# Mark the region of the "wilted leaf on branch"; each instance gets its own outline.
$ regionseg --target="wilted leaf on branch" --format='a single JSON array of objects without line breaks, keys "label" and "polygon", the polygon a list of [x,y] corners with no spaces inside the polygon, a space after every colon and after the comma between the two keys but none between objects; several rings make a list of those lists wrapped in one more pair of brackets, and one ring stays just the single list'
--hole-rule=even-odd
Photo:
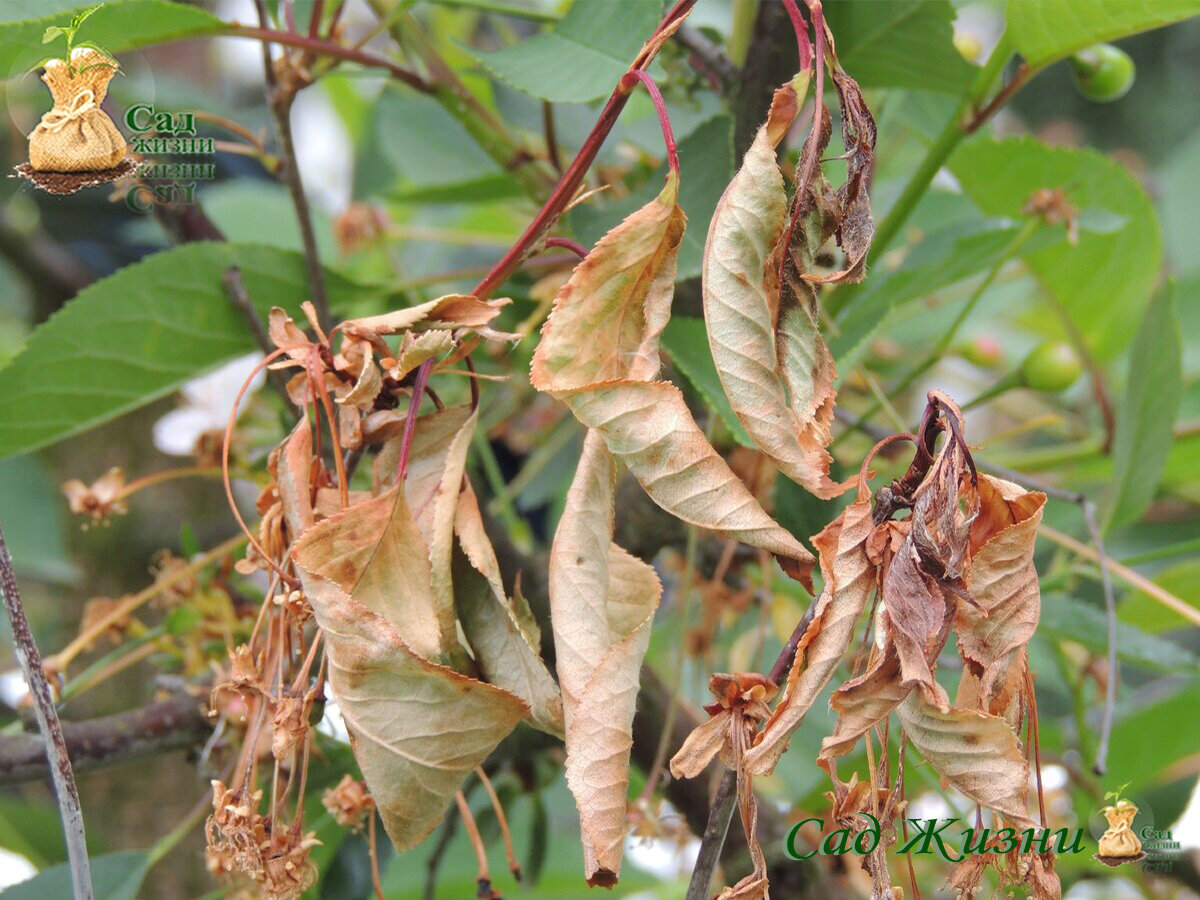
[{"label": "wilted leaf on branch", "polygon": [[652,568],[612,543],[616,464],[599,431],[588,432],[580,462],[552,545],[549,578],[551,613],[566,729],[567,781],[579,809],[587,879],[590,884],[610,886],[617,882],[627,830],[627,787],[632,724],[640,681],[640,670],[662,588]]},{"label": "wilted leaf on branch", "polygon": [[455,558],[470,565],[456,564],[453,569],[457,608],[463,629],[481,673],[488,681],[521,698],[530,708],[530,723],[542,730],[561,738],[564,734],[563,704],[559,688],[540,656],[536,634],[529,634],[523,626],[523,614],[517,608],[518,598],[509,599],[505,593],[495,552],[484,531],[478,503],[473,491],[468,484],[460,495],[454,528],[464,556]]},{"label": "wilted leaf on branch", "polygon": [[656,504],[680,519],[774,553],[791,576],[806,579],[814,561],[810,553],[770,517],[707,440],[690,413],[678,388],[656,380],[660,364],[657,340],[669,317],[677,254],[685,219],[677,204],[678,178],[671,172],[660,195],[604,236],[583,260],[558,295],[534,356],[531,372],[532,385],[566,401],[582,424],[600,431],[610,451],[625,463]]},{"label": "wilted leaf on branch", "polygon": [[914,691],[899,705],[898,714],[911,744],[943,779],[970,799],[1005,816],[1018,830],[1035,827],[1026,809],[1029,776],[1028,765],[1018,738],[1006,720],[977,711],[952,708],[943,711],[927,701],[923,693]]},{"label": "wilted leaf on branch", "polygon": [[[959,603],[955,625],[960,653],[964,660],[964,680],[971,676],[980,680],[978,692],[983,700],[1002,692],[1011,697],[1011,691],[1002,691],[1008,681],[1023,678],[1024,660],[1023,650],[1036,630],[1040,615],[1040,592],[1034,560],[1036,533],[1046,499],[1045,494],[1027,491],[1017,485],[981,474],[979,478],[980,513],[971,526],[971,556],[965,584],[974,604]],[[1009,705],[1005,702],[988,710],[996,714]]]},{"label": "wilted leaf on branch", "polygon": [[[822,498],[836,495],[840,487],[828,478],[831,457],[825,449],[829,441],[834,401],[834,363],[817,324],[814,289],[801,283],[799,292],[781,288],[779,255],[790,251],[781,245],[789,233],[788,198],[776,158],[777,148],[796,116],[807,77],[801,76],[776,91],[766,122],[760,128],[738,171],[718,204],[709,229],[703,263],[703,301],[710,348],[723,387],[733,410],[754,441],[787,476]],[[806,216],[797,224],[793,242],[820,244],[824,239],[822,215],[813,220]],[[814,227],[817,234],[804,233]]]},{"label": "wilted leaf on branch", "polygon": [[394,488],[368,502],[357,504],[309,529],[293,549],[292,556],[316,618],[325,633],[330,682],[347,725],[357,761],[393,842],[401,851],[416,845],[433,830],[465,776],[479,765],[528,712],[526,704],[505,690],[463,675],[434,661],[446,649],[440,646],[428,551],[402,491]]},{"label": "wilted leaf on branch", "polygon": [[812,540],[818,551],[824,585],[811,623],[802,636],[786,684],[785,693],[761,733],[756,744],[746,755],[746,769],[753,774],[770,774],[787,747],[790,736],[832,676],[847,650],[858,622],[876,586],[877,568],[868,557],[867,542],[874,529],[870,491],[864,474],[859,476],[856,500]]}]

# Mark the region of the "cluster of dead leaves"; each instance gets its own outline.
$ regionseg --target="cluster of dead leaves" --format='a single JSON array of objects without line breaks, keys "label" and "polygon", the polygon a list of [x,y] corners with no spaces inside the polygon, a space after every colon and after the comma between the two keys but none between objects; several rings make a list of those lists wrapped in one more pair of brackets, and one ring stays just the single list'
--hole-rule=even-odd
[{"label": "cluster of dead leaves", "polygon": [[[260,795],[253,774],[265,738],[278,772],[302,772],[307,763],[309,723],[314,697],[326,680],[342,712],[365,784],[327,799],[348,823],[376,809],[397,849],[414,847],[435,827],[467,775],[523,720],[558,736],[564,729],[559,689],[538,654],[538,628],[521,595],[508,596],[464,466],[478,414],[470,405],[440,408],[407,421],[416,397],[413,373],[427,358],[451,365],[456,341],[468,331],[487,338],[505,337],[489,327],[507,301],[454,295],[385,315],[344,321],[336,347],[310,314],[311,337],[280,309],[271,313],[270,334],[285,370],[296,370],[287,385],[289,395],[305,415],[268,460],[272,480],[257,501],[262,520],[242,570],[262,569],[272,576],[273,588],[251,640],[234,651],[228,678],[213,691],[215,700],[230,694],[240,697],[247,722],[245,762],[229,792],[245,820],[254,820]],[[350,463],[368,448],[374,451],[369,490],[349,489]],[[215,807],[210,830],[218,858],[248,863],[250,857],[222,855],[228,803]],[[296,896],[305,880],[298,876],[279,897]],[[324,644],[316,684],[310,688],[318,646]],[[332,439],[333,453],[322,453],[321,438]],[[295,859],[291,869],[304,872],[304,860]],[[262,866],[245,871],[257,878]]]},{"label": "cluster of dead leaves", "polygon": [[[311,318],[312,338],[279,310],[270,328],[296,406],[311,411],[271,457],[272,482],[259,499],[260,529],[247,565],[269,571],[286,602],[274,604],[279,633],[301,637],[310,610],[325,646],[321,666],[343,713],[365,784],[352,781],[327,804],[349,822],[377,808],[396,848],[409,849],[430,834],[463,781],[522,720],[565,740],[567,781],[579,808],[587,881],[608,887],[617,882],[626,835],[631,730],[643,661],[662,588],[653,569],[613,542],[618,468],[625,467],[659,506],[684,522],[773,555],[788,574],[810,586],[818,559],[774,520],[706,438],[677,388],[661,376],[659,340],[670,316],[679,247],[686,225],[674,169],[659,195],[602,237],[557,292],[531,364],[531,385],[566,404],[588,433],[550,550],[549,589],[557,681],[539,656],[539,629],[522,597],[508,595],[464,466],[478,416],[473,404],[420,415],[418,367],[430,359],[453,364],[464,332],[495,338],[491,325],[503,302],[455,295],[389,314],[342,323],[338,348]],[[868,192],[876,129],[856,83],[842,69],[816,3],[817,59],[774,96],[768,116],[714,214],[703,260],[703,302],[711,354],[731,407],[763,455],[796,482],[823,499],[854,489],[854,501],[815,538],[823,587],[802,628],[780,700],[773,679],[751,674],[714,675],[712,719],[693,733],[670,764],[675,777],[694,777],[716,756],[737,773],[739,805],[755,871],[721,896],[752,900],[768,896],[765,860],[756,840],[753,777],[772,772],[797,726],[845,658],[873,598],[866,645],[832,701],[839,718],[817,759],[833,778],[833,820],[858,830],[867,811],[889,828],[903,808],[903,753],[892,782],[886,729],[895,711],[904,737],[949,784],[1018,828],[1027,825],[1028,767],[1019,734],[1033,689],[1024,652],[1040,612],[1032,543],[1045,497],[975,472],[958,411],[949,399],[932,393],[927,410],[908,474],[872,495],[867,467],[843,485],[829,477],[836,371],[819,326],[817,285],[862,279],[873,233]],[[282,659],[272,618],[244,651],[234,687],[260,694],[259,715],[274,720],[279,758],[307,752],[305,694],[286,705],[267,675]],[[832,132],[820,88],[826,64],[838,95],[849,176],[835,190],[819,166]],[[776,156],[800,111],[815,71],[818,96],[791,195]],[[874,733],[885,756],[866,780],[840,781],[835,761]],[[936,679],[937,660],[953,631],[965,666],[954,702]],[[1057,883],[1050,862],[1011,861],[1003,871],[1048,897]],[[366,449],[374,450],[370,490],[350,491],[348,466]],[[880,899],[892,892],[882,848],[864,860]],[[819,272],[817,252],[833,239],[845,254],[841,269]],[[330,424],[335,472],[322,460],[320,412]],[[955,878],[966,894],[978,873],[974,859]],[[256,795],[245,778],[230,790],[239,801]],[[298,688],[317,647],[313,637]]]}]

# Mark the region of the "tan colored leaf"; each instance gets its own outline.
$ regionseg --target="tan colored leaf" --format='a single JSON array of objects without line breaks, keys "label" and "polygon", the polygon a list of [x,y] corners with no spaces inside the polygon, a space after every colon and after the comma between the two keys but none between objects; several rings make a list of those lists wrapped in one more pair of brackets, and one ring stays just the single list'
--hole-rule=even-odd
[{"label": "tan colored leaf", "polygon": [[567,781],[579,809],[588,883],[610,886],[617,881],[627,829],[626,820],[629,756],[632,744],[631,730],[639,684],[639,675],[661,589],[653,569],[612,543],[615,463],[600,434],[592,430],[587,438],[552,546],[549,573],[549,589],[558,671],[566,723]]},{"label": "tan colored leaf", "polygon": [[399,381],[428,359],[436,357],[450,350],[454,343],[453,331],[445,330],[433,330],[415,335],[406,335],[400,351],[396,358],[395,364],[388,369],[389,377]]},{"label": "tan colored leaf", "polygon": [[677,205],[678,180],[672,173],[659,197],[629,216],[599,241],[557,296],[534,357],[530,376],[534,386],[566,401],[581,422],[601,433],[609,449],[625,463],[656,504],[681,519],[774,553],[792,577],[807,578],[815,560],[805,548],[771,518],[705,438],[675,386],[654,380],[659,369],[658,337],[669,315],[683,216]]},{"label": "tan colored leaf", "polygon": [[314,513],[311,489],[313,459],[310,425],[307,419],[302,419],[293,430],[280,450],[276,451],[275,466],[276,481],[285,520],[293,540],[302,535],[314,522]]},{"label": "tan colored leaf", "polygon": [[1001,813],[1015,824],[1018,830],[1035,827],[1028,815],[1026,804],[1029,770],[1019,739],[1004,719],[973,710],[953,708],[943,711],[927,701],[922,693],[914,691],[898,707],[899,718],[911,743],[942,778],[966,796],[980,804]]},{"label": "tan colored leaf", "polygon": [[[833,734],[824,737],[817,762],[831,771],[830,762],[851,751],[861,737],[890,714],[911,693],[911,686],[901,685],[899,660],[893,646],[886,646],[863,674],[841,685],[831,696],[831,706],[838,716]],[[878,615],[875,627],[880,627]]]},{"label": "tan colored leaf", "polygon": [[555,297],[553,310],[545,325],[531,368],[531,382],[540,390],[558,394],[608,382],[653,380],[660,370],[659,338],[669,319],[679,244],[685,228],[685,217],[678,203],[678,175],[669,174],[660,196],[626,218],[599,241]]},{"label": "tan colored leaf", "polygon": [[842,489],[828,477],[831,457],[825,448],[830,439],[836,376],[832,358],[816,323],[813,289],[781,290],[779,275],[780,244],[785,240],[789,219],[788,199],[776,158],[777,148],[796,116],[800,99],[793,83],[776,90],[767,121],[762,125],[740,168],[719,202],[710,225],[703,262],[703,303],[711,352],[724,389],[737,416],[755,442],[787,476],[821,498],[834,496]]},{"label": "tan colored leaf", "polygon": [[787,748],[790,736],[831,678],[846,652],[858,622],[876,586],[877,570],[868,557],[867,542],[874,529],[870,492],[861,475],[856,499],[840,516],[812,540],[818,551],[824,584],[812,622],[801,638],[787,681],[783,697],[745,758],[746,769],[751,775],[769,774]]},{"label": "tan colored leaf", "polygon": [[490,323],[511,300],[507,298],[481,300],[473,296],[452,294],[414,306],[379,315],[347,320],[343,323],[343,331],[348,335],[369,339],[375,336],[393,334],[423,326],[450,328],[480,328]]},{"label": "tan colored leaf", "polygon": [[528,712],[523,702],[505,690],[467,677],[418,655],[409,642],[437,638],[432,609],[416,610],[403,601],[419,591],[431,602],[427,559],[422,540],[401,493],[395,490],[313,526],[294,548],[293,557],[316,618],[325,633],[330,682],[348,728],[357,761],[394,845],[402,851],[417,845],[434,829],[466,775],[482,762]]},{"label": "tan colored leaf", "polygon": [[[427,548],[402,492],[393,488],[380,496],[354,506],[308,529],[294,548],[293,557],[300,569],[316,574],[353,599],[354,603],[392,624],[407,647],[423,658],[437,660],[445,649],[440,640],[438,601],[431,587],[431,572]],[[315,609],[319,598],[310,596]]]},{"label": "tan colored leaf", "polygon": [[692,417],[678,388],[663,382],[627,383],[616,386],[607,385],[592,392],[580,392],[567,400],[581,423],[601,431],[610,450],[621,459],[657,504],[681,520],[775,554],[790,576],[807,581],[814,563],[812,555],[763,508],[712,447]]},{"label": "tan colored leaf", "polygon": [[[454,596],[451,569],[454,520],[468,452],[477,417],[467,404],[424,415],[418,419],[410,451],[407,475],[404,485],[407,502],[429,552],[432,586],[437,603],[443,646],[454,654],[453,662],[457,664],[463,660],[457,656],[458,644],[455,634]],[[383,491],[396,482],[403,428],[397,428],[395,434],[378,453],[373,464],[373,480],[376,491]]]},{"label": "tan colored leaf", "polygon": [[689,779],[699,776],[722,749],[728,740],[731,714],[726,710],[721,710],[707,721],[693,729],[670,761],[670,770],[672,777]]},{"label": "tan colored leaf", "polygon": [[536,643],[531,643],[505,593],[495,552],[484,531],[477,501],[469,485],[461,494],[454,527],[463,552],[454,570],[456,603],[463,630],[471,646],[481,673],[488,681],[519,697],[529,706],[531,724],[560,738],[564,735],[563,705],[559,688],[542,660]]},{"label": "tan colored leaf", "polygon": [[981,474],[979,480],[980,511],[971,528],[971,555],[966,577],[967,589],[975,605],[960,602],[955,625],[961,654],[981,678],[980,692],[985,698],[999,691],[1022,650],[1034,633],[1040,617],[1040,591],[1033,556],[1037,530],[1046,498],[1044,494],[1026,491],[1017,485]]}]

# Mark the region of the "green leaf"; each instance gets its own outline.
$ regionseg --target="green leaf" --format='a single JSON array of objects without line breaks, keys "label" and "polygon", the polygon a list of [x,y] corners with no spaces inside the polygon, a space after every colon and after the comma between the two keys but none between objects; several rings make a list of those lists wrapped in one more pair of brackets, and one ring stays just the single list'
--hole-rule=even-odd
[{"label": "green leaf", "polygon": [[1168,24],[1200,14],[1200,0],[1009,0],[1006,14],[1007,32],[1015,48],[1031,66],[1039,68],[1083,48]]},{"label": "green leaf", "polygon": [[825,9],[826,19],[836,38],[838,57],[846,71],[864,87],[897,87],[959,93],[975,69],[954,47],[952,24],[956,13],[949,0],[857,0],[849,3],[830,3]]},{"label": "green leaf", "polygon": [[1043,188],[1063,188],[1070,204],[1077,210],[1096,209],[1124,218],[1124,226],[1108,233],[1082,229],[1077,243],[1034,248],[1024,253],[1026,261],[1047,292],[1063,307],[1099,359],[1108,361],[1130,341],[1155,285],[1162,258],[1161,235],[1151,202],[1137,180],[1126,168],[1094,150],[1047,146],[1031,138],[1003,139],[979,138],[963,144],[950,160],[949,167],[973,202],[987,215],[1017,217],[1034,191]]},{"label": "green leaf", "polygon": [[66,34],[66,32],[61,27],[55,26],[46,27],[42,40],[43,44],[48,43],[58,36]]},{"label": "green leaf", "polygon": [[535,97],[553,102],[585,102],[609,95],[659,21],[662,3],[658,0],[575,0],[563,19],[552,29],[496,51],[467,50],[499,79]]},{"label": "green leaf", "polygon": [[985,270],[998,260],[1019,229],[1007,221],[981,220],[973,223],[956,223],[928,234],[913,248],[899,268],[892,270],[881,264],[873,268],[869,278],[854,295],[854,300],[838,320],[838,330],[829,343],[840,373],[848,372],[871,337],[884,327],[893,309]]},{"label": "green leaf", "polygon": [[1153,500],[1164,471],[1173,440],[1173,429],[1182,389],[1182,335],[1175,309],[1173,283],[1151,301],[1135,339],[1130,357],[1129,376],[1123,401],[1119,409],[1114,440],[1114,468],[1113,491],[1105,523],[1106,529],[1138,520]]},{"label": "green leaf", "polygon": [[103,6],[103,4],[98,4],[87,8],[83,9],[75,13],[72,19],[70,30],[72,34],[78,31],[83,22],[89,17]]},{"label": "green leaf", "polygon": [[[679,143],[680,173],[679,202],[688,218],[688,225],[681,242],[678,260],[677,281],[699,277],[707,232],[715,208],[732,175],[732,122],[729,116],[719,115],[700,125]],[[650,201],[658,194],[666,174],[665,163],[648,178],[646,186],[618,202],[601,205],[605,199],[597,197],[593,204],[582,205],[570,213],[571,225],[585,245],[590,246],[632,212]]]},{"label": "green leaf", "polygon": [[[86,30],[89,39],[102,45],[113,54],[136,48],[206,34],[216,34],[227,30],[227,25],[209,11],[195,6],[161,0],[114,0],[97,9],[88,20]],[[34,19],[0,22],[0,79],[16,76],[29,68],[38,57],[42,39],[48,30],[64,19],[62,13]]]},{"label": "green leaf", "polygon": [[[79,433],[173,391],[185,381],[255,347],[245,323],[224,292],[220,278],[231,265],[240,266],[248,293],[262,313],[277,304],[295,313],[308,292],[304,258],[298,253],[256,245],[217,243],[196,243],[161,252],[89,286],[33,333],[21,353],[0,372],[0,457],[26,452]],[[337,305],[364,291],[335,272],[325,273],[332,303]]]},{"label": "green leaf", "polygon": [[671,318],[662,335],[661,345],[675,366],[718,414],[740,444],[753,449],[754,445],[734,413],[720,382],[711,354],[703,319],[690,316],[677,315]]},{"label": "green leaf", "polygon": [[38,457],[30,455],[0,461],[0,520],[4,523],[6,539],[18,573],[46,581],[71,582],[79,576],[79,570],[69,556],[65,539],[66,527],[62,497],[49,469]]},{"label": "green leaf", "polygon": [[500,173],[499,167],[479,146],[441,104],[431,97],[399,85],[390,85],[381,93],[375,113],[375,139],[384,159],[410,184],[417,187],[443,186],[473,181]]},{"label": "green leaf", "polygon": [[1108,779],[1127,781],[1143,790],[1152,783],[1165,780],[1166,771],[1171,764],[1195,753],[1195,730],[1187,724],[1194,722],[1196,709],[1200,701],[1200,686],[1193,682],[1169,698],[1153,704],[1138,703],[1132,713],[1122,716],[1114,727],[1108,760]]},{"label": "green leaf", "polygon": [[[1097,653],[1105,653],[1107,649],[1107,620],[1104,612],[1098,607],[1066,594],[1049,594],[1043,598],[1038,634],[1076,642]],[[1147,633],[1134,625],[1119,621],[1117,628],[1117,642],[1118,658],[1124,663],[1151,671],[1194,675],[1200,672],[1200,658],[1175,642]]]},{"label": "green leaf", "polygon": [[74,43],[74,48],[89,48],[100,54],[101,56],[110,61],[115,65],[117,62],[114,56],[94,41],[87,40]]},{"label": "green leaf", "polygon": [[[95,900],[135,900],[150,865],[149,855],[143,851],[124,851],[95,856],[90,859],[92,880]],[[0,892],[0,900],[42,900],[71,897],[73,892],[69,864],[61,863],[41,871],[32,878],[9,887]]]}]

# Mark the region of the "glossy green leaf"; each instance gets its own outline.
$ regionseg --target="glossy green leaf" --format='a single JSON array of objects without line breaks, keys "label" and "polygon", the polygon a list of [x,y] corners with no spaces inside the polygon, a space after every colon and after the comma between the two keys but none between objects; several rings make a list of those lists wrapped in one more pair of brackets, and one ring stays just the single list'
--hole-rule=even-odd
[{"label": "glossy green leaf", "polygon": [[[105,4],[89,17],[80,30],[80,37],[99,44],[111,53],[117,54],[130,49],[207,34],[216,34],[227,30],[227,25],[206,9],[165,0],[117,0]],[[18,77],[46,53],[41,40],[47,28],[68,24],[67,11],[56,11],[54,3],[25,5],[25,9],[39,17],[0,23],[0,78]],[[83,3],[74,6],[84,8]]]},{"label": "glossy green leaf", "polygon": [[[244,321],[225,293],[220,278],[231,265],[240,266],[248,293],[262,313],[277,304],[298,314],[298,304],[308,296],[305,263],[300,253],[248,244],[197,243],[158,253],[87,287],[31,335],[21,353],[0,371],[0,457],[32,450],[76,434],[167,394],[187,380],[255,347]],[[332,303],[344,303],[365,289],[330,271],[325,274]]]},{"label": "glossy green leaf", "polygon": [[1069,203],[1077,210],[1097,210],[1124,218],[1124,226],[1115,231],[1094,231],[1081,228],[1077,243],[1028,249],[1023,256],[1042,285],[1066,311],[1098,357],[1106,361],[1119,353],[1133,337],[1154,287],[1162,257],[1162,239],[1151,202],[1136,178],[1123,166],[1094,150],[1047,146],[1031,138],[1003,139],[979,138],[963,144],[950,160],[950,168],[965,192],[986,215],[1018,217],[1033,193],[1042,188],[1063,188]]},{"label": "glossy green leaf", "polygon": [[830,3],[824,8],[827,21],[836,38],[838,57],[846,71],[864,87],[898,87],[959,93],[975,68],[963,58],[953,45],[954,6],[947,0],[857,0],[849,3]]},{"label": "glossy green leaf", "polygon": [[721,385],[711,354],[703,319],[691,316],[676,315],[670,320],[661,337],[661,345],[674,365],[718,414],[740,444],[753,449],[754,445],[737,418]]},{"label": "glossy green leaf", "polygon": [[[1065,594],[1051,594],[1043,598],[1038,633],[1042,635],[1075,642],[1099,654],[1107,651],[1107,621],[1104,611],[1099,607]],[[1118,657],[1121,662],[1154,672],[1200,674],[1200,657],[1172,641],[1150,634],[1138,627],[1119,620],[1117,636]]]},{"label": "glossy green leaf", "polygon": [[1106,528],[1135,521],[1143,514],[1152,501],[1163,474],[1173,438],[1172,432],[1181,393],[1182,337],[1175,309],[1173,286],[1169,286],[1154,298],[1134,339],[1125,394],[1119,409],[1113,450],[1114,462],[1113,492],[1106,518]]},{"label": "glossy green leaf", "polygon": [[[143,851],[124,851],[95,856],[90,859],[94,896],[95,900],[133,900],[137,897],[150,865],[149,855]],[[0,891],[0,900],[50,900],[54,898],[67,898],[72,896],[72,885],[69,864],[61,863],[41,871],[32,878]]]},{"label": "glossy green leaf", "polygon": [[1008,34],[1015,48],[1031,66],[1040,67],[1093,44],[1111,41],[1124,36],[1163,26],[1200,13],[1200,0],[1008,0],[1006,16]]},{"label": "glossy green leaf", "polygon": [[1173,763],[1196,752],[1195,729],[1187,726],[1195,721],[1195,711],[1200,703],[1200,687],[1195,682],[1160,702],[1138,702],[1130,713],[1120,717],[1113,731],[1108,760],[1108,770],[1105,783],[1115,785],[1128,781],[1144,789],[1152,783],[1164,779],[1164,770]]},{"label": "glossy green leaf", "polygon": [[659,21],[662,5],[660,0],[576,0],[563,18],[551,29],[496,51],[468,51],[496,77],[533,96],[553,102],[585,102],[608,96]]}]

